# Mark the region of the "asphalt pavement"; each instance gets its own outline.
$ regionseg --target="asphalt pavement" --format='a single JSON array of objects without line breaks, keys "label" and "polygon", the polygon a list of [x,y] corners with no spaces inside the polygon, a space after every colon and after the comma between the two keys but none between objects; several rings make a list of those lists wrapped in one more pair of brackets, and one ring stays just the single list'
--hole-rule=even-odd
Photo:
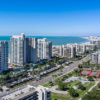
[{"label": "asphalt pavement", "polygon": [[[90,59],[90,55],[87,55],[86,57],[81,60],[77,61],[76,60],[73,64],[66,68],[62,71],[62,75],[55,77],[54,77],[51,75],[44,78],[38,81],[34,81],[28,84],[29,85],[37,86],[51,81],[55,79],[68,73],[72,71],[77,68],[78,68],[78,65],[87,60]],[[18,89],[7,91],[0,93],[0,98],[3,96],[8,94],[9,93],[16,91]],[[59,75],[57,74],[61,72],[57,72],[56,74],[55,72],[55,75]],[[26,86],[21,86],[23,87],[17,88],[20,89],[24,87]]]},{"label": "asphalt pavement", "polygon": [[[88,61],[86,60],[90,59],[90,55],[87,55],[86,57],[80,60],[76,61],[71,65],[64,70],[62,71],[62,75],[55,77],[54,77],[51,75],[46,77],[41,80],[32,82],[31,84],[30,82],[30,85],[37,86],[43,84],[44,84],[51,81],[55,79],[68,73],[72,71],[77,68],[78,68],[78,65],[85,61]],[[54,75],[59,75],[57,74],[61,72],[58,72]]]}]

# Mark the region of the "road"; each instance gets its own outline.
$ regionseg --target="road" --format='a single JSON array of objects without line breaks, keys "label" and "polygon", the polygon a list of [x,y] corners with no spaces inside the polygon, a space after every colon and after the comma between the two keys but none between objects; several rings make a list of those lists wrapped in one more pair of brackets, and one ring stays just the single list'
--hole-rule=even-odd
[{"label": "road", "polygon": [[[29,85],[37,86],[51,81],[55,79],[68,73],[72,71],[77,68],[78,68],[78,65],[87,60],[90,59],[90,55],[87,56],[81,60],[77,61],[76,61],[71,65],[62,71],[62,75],[55,77],[54,77],[51,75],[44,78],[42,80],[36,81],[29,83]],[[0,94],[0,98],[3,96],[11,93],[18,90],[19,89],[24,87],[26,86],[23,86],[19,88],[14,90],[11,90],[7,92],[6,91],[1,93]],[[55,73],[58,74],[60,72]]]},{"label": "road", "polygon": [[58,85],[52,87],[51,86],[50,91],[54,93],[64,94],[68,94],[68,91],[64,91],[56,90],[58,87]]},{"label": "road", "polygon": [[[56,78],[57,78],[66,74],[72,71],[77,68],[78,68],[78,65],[87,60],[90,59],[90,55],[87,55],[86,57],[80,60],[76,61],[71,65],[64,70],[62,71],[62,75],[58,76],[58,77],[54,77],[51,75],[46,77],[41,80],[32,82],[31,84],[30,82],[30,85],[37,86],[51,81],[55,79]],[[60,72],[56,73],[55,75],[59,73]]]}]

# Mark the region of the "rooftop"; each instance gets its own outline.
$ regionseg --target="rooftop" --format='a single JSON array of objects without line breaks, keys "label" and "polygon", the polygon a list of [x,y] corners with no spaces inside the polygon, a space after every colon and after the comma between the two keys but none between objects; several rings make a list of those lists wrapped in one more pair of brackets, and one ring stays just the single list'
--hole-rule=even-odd
[{"label": "rooftop", "polygon": [[25,36],[24,32],[23,34],[22,32],[21,35],[16,36],[12,36],[12,38],[24,38]]},{"label": "rooftop", "polygon": [[2,96],[0,100],[11,100],[9,99],[13,100],[17,100],[25,96],[26,95],[30,94],[31,93],[36,92],[35,88],[33,86],[27,85],[27,86],[19,88],[19,89],[9,92],[5,95],[3,97]]},{"label": "rooftop", "polygon": [[92,53],[92,55],[100,55],[100,51],[95,51],[97,52]]}]

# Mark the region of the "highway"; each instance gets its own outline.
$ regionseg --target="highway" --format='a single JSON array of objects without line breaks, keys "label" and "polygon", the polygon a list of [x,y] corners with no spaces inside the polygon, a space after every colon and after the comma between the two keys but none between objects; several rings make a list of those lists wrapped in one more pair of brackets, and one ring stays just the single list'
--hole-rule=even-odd
[{"label": "highway", "polygon": [[[54,77],[51,75],[44,78],[38,81],[33,81],[35,82],[30,83],[30,85],[37,86],[51,81],[55,79],[68,73],[72,71],[77,68],[78,68],[78,65],[87,60],[90,59],[90,55],[87,55],[86,57],[80,60],[76,61],[68,67],[62,71],[62,75],[55,77]],[[57,72],[57,73],[54,74],[56,75],[61,72]]]}]

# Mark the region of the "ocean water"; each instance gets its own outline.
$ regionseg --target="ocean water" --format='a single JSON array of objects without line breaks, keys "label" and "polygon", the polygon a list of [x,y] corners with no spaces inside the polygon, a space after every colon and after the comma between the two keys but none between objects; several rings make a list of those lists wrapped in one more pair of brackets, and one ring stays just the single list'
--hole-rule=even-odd
[{"label": "ocean water", "polygon": [[[35,37],[39,39],[47,38],[47,41],[52,41],[52,44],[55,45],[66,45],[68,43],[84,43],[89,41],[89,40],[79,37],[63,36],[25,36],[28,37]],[[12,36],[0,36],[0,41],[1,41],[5,40],[9,42],[10,41],[10,37]]]},{"label": "ocean water", "polygon": [[[89,40],[79,37],[63,36],[25,36],[28,37],[35,37],[39,39],[47,38],[47,41],[52,41],[52,44],[55,45],[66,45],[68,43],[84,43],[89,41]],[[9,55],[10,53],[10,38],[13,36],[0,36],[0,41],[4,41],[4,40],[9,42],[8,51]]]}]

